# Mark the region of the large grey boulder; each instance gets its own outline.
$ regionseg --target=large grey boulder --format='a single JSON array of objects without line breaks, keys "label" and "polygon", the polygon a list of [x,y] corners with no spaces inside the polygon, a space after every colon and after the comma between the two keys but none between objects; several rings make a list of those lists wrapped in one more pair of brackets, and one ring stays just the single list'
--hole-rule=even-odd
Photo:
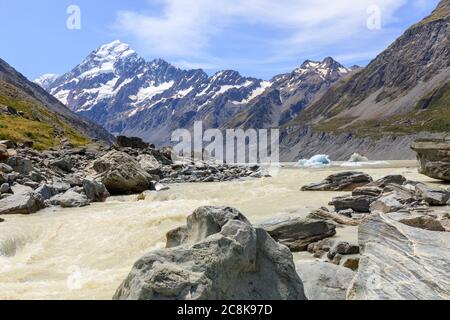
[{"label": "large grey boulder", "polygon": [[104,184],[95,180],[95,179],[91,177],[87,177],[87,178],[83,180],[83,188],[86,195],[88,199],[92,202],[105,202],[106,200],[110,195],[106,188]]},{"label": "large grey boulder", "polygon": [[30,174],[33,170],[33,165],[31,160],[29,159],[18,156],[13,156],[15,157],[10,157],[7,162],[8,165],[13,168],[13,170],[19,173],[26,175]]},{"label": "large grey boulder", "polygon": [[111,151],[102,157],[94,161],[91,166],[95,174],[94,178],[104,184],[108,191],[112,194],[127,194],[140,193],[151,188],[152,177],[145,171],[141,168],[139,164],[134,158],[123,152],[115,151]]},{"label": "large grey boulder", "polygon": [[240,212],[232,208],[218,207],[201,207],[188,217],[185,236],[173,247],[148,253],[135,264],[131,272],[114,295],[114,299],[147,300],[255,300],[299,300],[306,299],[302,282],[295,270],[292,254],[286,247],[275,242],[264,230],[254,228]]},{"label": "large grey boulder", "polygon": [[347,290],[355,274],[353,271],[347,268],[326,262],[316,261],[303,261],[296,263],[296,268],[299,275],[303,282],[305,293],[309,301],[310,300],[346,300],[346,296]]},{"label": "large grey boulder", "polygon": [[73,190],[69,190],[64,193],[65,194],[60,194],[53,197],[49,200],[50,204],[54,205],[58,205],[64,208],[68,208],[83,207],[89,205],[90,203],[89,199],[83,194],[77,192]]},{"label": "large grey boulder", "polygon": [[336,225],[323,220],[316,220],[291,216],[287,216],[279,218],[273,219],[262,223],[259,227],[270,233],[268,234],[277,241],[286,246],[293,252],[306,251],[309,244],[334,236],[336,233]]},{"label": "large grey boulder", "polygon": [[323,181],[319,183],[315,183],[301,187],[301,191],[352,191],[357,188],[365,185],[372,182],[373,180],[370,176],[364,173],[360,172],[344,172],[340,173],[334,174],[328,177]]},{"label": "large grey boulder", "polygon": [[51,166],[58,168],[66,172],[70,172],[74,166],[72,160],[69,156],[66,156],[59,159],[55,160],[50,163]]},{"label": "large grey boulder", "polygon": [[39,195],[35,193],[30,191],[25,191],[27,192],[17,193],[0,200],[0,215],[7,214],[31,214],[36,212],[46,207],[43,200]]},{"label": "large grey boulder", "polygon": [[372,300],[382,300],[411,299],[415,300],[450,299],[450,233],[429,231],[411,227],[390,218],[386,214],[374,213],[362,222],[359,229],[359,242],[362,255],[359,264],[358,272],[348,293],[348,298],[359,300],[365,299]]}]

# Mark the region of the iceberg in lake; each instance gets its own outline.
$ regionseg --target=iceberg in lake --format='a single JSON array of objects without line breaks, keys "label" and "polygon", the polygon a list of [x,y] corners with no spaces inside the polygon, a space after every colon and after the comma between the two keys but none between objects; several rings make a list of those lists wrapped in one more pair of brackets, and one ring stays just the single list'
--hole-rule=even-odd
[{"label": "iceberg in lake", "polygon": [[369,161],[369,159],[368,158],[357,153],[354,153],[350,158],[348,161],[342,163],[341,166],[344,167],[355,167],[368,166],[377,165],[388,164],[388,162],[384,161]]},{"label": "iceberg in lake", "polygon": [[360,162],[369,162],[369,160],[368,158],[357,153],[354,153],[350,158],[348,161],[349,162],[355,163]]},{"label": "iceberg in lake", "polygon": [[331,160],[330,160],[328,155],[316,155],[308,159],[302,159],[298,161],[298,165],[304,167],[317,167],[330,166],[331,164]]}]

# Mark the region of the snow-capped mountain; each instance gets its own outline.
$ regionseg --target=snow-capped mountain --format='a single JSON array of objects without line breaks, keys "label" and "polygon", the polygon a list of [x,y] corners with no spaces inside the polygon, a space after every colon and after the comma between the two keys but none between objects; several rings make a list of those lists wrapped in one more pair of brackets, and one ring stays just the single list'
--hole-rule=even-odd
[{"label": "snow-capped mountain", "polygon": [[321,61],[313,61],[307,60],[301,66],[290,73],[277,76],[273,78],[270,88],[263,93],[248,103],[247,107],[242,111],[231,118],[224,126],[226,128],[234,128],[238,127],[247,128],[265,128],[282,126],[294,118],[298,113],[312,102],[316,100],[328,89],[339,80],[348,76],[354,72],[355,68],[347,68],[329,57]]},{"label": "snow-capped mountain", "polygon": [[59,78],[59,75],[55,74],[45,74],[41,76],[33,81],[33,82],[37,84],[46,90],[50,88],[51,84]]},{"label": "snow-capped mountain", "polygon": [[169,143],[172,130],[179,128],[190,128],[195,120],[204,120],[209,127],[218,127],[239,111],[250,100],[263,93],[270,83],[259,79],[243,77],[236,71],[221,71],[210,77],[203,70],[181,70],[160,59],[147,62],[127,45],[117,40],[95,50],[79,65],[53,82],[47,90],[72,110],[98,122],[113,133],[139,136],[158,145]]},{"label": "snow-capped mountain", "polygon": [[324,90],[351,71],[330,58],[320,62],[306,61],[302,66],[291,73],[278,76],[270,81],[241,76],[238,72],[231,70],[220,71],[210,77],[202,70],[182,70],[161,59],[147,62],[126,44],[115,41],[96,49],[79,65],[69,72],[51,82],[46,89],[72,110],[102,125],[112,133],[140,137],[159,146],[169,143],[171,134],[175,129],[182,128],[191,129],[195,120],[203,120],[205,128],[223,128],[231,124],[237,127],[253,127],[257,128],[280,125],[292,119],[305,106]]}]

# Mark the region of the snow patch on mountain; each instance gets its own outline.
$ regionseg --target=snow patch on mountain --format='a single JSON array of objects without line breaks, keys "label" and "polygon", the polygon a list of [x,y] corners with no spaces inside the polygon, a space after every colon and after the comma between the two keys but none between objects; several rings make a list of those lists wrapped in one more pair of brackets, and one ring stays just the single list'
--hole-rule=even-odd
[{"label": "snow patch on mountain", "polygon": [[47,90],[50,86],[59,76],[60,75],[54,74],[45,74],[41,76],[33,81],[33,82],[37,84],[43,88]]}]

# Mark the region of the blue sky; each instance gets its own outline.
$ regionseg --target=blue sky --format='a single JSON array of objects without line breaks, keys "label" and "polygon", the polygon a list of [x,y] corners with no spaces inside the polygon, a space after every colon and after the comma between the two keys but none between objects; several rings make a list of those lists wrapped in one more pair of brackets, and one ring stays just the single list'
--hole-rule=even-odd
[{"label": "blue sky", "polygon": [[[61,74],[71,69],[93,50],[101,45],[118,39],[131,45],[140,55],[149,60],[160,57],[182,68],[203,68],[209,73],[224,69],[238,70],[244,75],[268,79],[275,75],[294,69],[306,59],[321,59],[329,55],[348,66],[355,64],[365,65],[411,25],[430,13],[439,1],[435,0],[210,0],[69,0],[0,0],[0,57],[31,79],[45,73]],[[67,9],[71,5],[77,5],[81,11],[81,30],[70,30],[66,27]]]}]

